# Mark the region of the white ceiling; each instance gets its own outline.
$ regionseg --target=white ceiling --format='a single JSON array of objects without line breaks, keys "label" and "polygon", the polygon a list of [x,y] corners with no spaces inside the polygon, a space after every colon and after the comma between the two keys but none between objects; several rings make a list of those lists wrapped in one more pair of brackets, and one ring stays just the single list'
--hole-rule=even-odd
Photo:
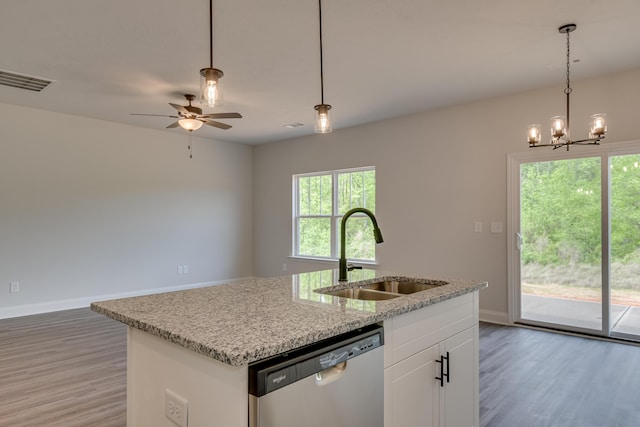
[{"label": "white ceiling", "polygon": [[[572,66],[573,80],[640,67],[640,0],[323,0],[325,102],[333,105],[334,129],[546,86],[564,84],[565,36],[556,29],[567,22],[579,25],[571,37],[573,59],[581,60]],[[175,114],[168,102],[184,104],[183,93],[197,93],[199,69],[209,65],[208,0],[14,0],[0,5],[0,69],[57,80],[54,85],[40,93],[0,86],[0,102],[26,106],[163,130],[172,118],[133,116],[129,113]],[[257,144],[313,133],[313,106],[320,103],[318,13],[317,0],[214,0],[214,66],[223,70],[224,105],[217,112],[238,111],[245,118],[222,120],[234,126],[225,131],[205,126],[198,131],[199,136],[248,144]],[[290,130],[282,125],[302,122],[306,126]],[[185,132],[178,128],[166,132]]]}]

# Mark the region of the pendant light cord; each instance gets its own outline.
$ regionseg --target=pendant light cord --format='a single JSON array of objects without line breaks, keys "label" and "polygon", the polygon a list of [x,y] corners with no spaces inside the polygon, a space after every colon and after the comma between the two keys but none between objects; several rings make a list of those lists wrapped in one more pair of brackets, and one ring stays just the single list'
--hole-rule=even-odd
[{"label": "pendant light cord", "polygon": [[324,104],[324,95],[323,72],[323,49],[322,26],[322,0],[318,0],[319,8],[319,29],[320,51],[320,66],[321,88],[321,104]]},{"label": "pendant light cord", "polygon": [[210,28],[210,68],[213,68],[213,4],[212,6],[213,0],[210,0],[210,12],[209,16],[210,20],[209,24]]}]

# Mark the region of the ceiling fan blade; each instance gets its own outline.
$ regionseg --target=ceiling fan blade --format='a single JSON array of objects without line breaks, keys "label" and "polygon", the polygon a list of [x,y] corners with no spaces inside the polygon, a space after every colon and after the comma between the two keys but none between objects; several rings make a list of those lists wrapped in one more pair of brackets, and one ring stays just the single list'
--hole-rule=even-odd
[{"label": "ceiling fan blade", "polygon": [[187,109],[180,105],[172,103],[170,103],[168,104],[177,110],[177,111],[186,116],[190,116],[191,114]]},{"label": "ceiling fan blade", "polygon": [[171,124],[166,127],[167,128],[175,128],[179,126],[179,123],[177,122],[175,122]]},{"label": "ceiling fan blade", "polygon": [[235,113],[215,113],[203,115],[199,115],[196,117],[201,118],[242,118],[242,115],[234,112]]},{"label": "ceiling fan blade", "polygon": [[148,114],[134,113],[130,113],[130,115],[147,116],[167,117],[174,118],[180,118],[177,116],[166,115],[152,114]]},{"label": "ceiling fan blade", "polygon": [[210,126],[225,130],[231,128],[232,126],[227,124],[215,121],[209,120],[200,120],[204,123]]}]

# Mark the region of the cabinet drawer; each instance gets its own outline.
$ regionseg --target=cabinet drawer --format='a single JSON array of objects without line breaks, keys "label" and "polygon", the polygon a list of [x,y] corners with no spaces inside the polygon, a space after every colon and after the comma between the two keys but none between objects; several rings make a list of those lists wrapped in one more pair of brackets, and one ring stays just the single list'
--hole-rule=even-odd
[{"label": "cabinet drawer", "polygon": [[385,367],[390,366],[435,344],[457,333],[478,323],[478,309],[477,292],[468,294],[426,307],[388,320],[384,322],[385,334]]}]

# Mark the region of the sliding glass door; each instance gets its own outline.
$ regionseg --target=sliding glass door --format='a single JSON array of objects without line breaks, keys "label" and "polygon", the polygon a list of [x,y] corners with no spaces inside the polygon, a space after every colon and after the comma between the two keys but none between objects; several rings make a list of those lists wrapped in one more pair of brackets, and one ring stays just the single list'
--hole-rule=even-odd
[{"label": "sliding glass door", "polygon": [[604,148],[595,148],[591,151],[581,150],[577,154],[548,152],[541,155],[524,155],[520,158],[510,156],[510,229],[514,234],[514,244],[510,253],[510,268],[515,294],[512,305],[513,321],[597,335],[640,340],[640,149],[615,152]]},{"label": "sliding glass door", "polygon": [[640,228],[640,154],[614,155],[610,160],[610,181],[611,249],[610,294],[612,308],[615,307],[616,315],[611,317],[611,335],[616,336],[639,339],[640,335],[640,241],[638,237]]},{"label": "sliding glass door", "polygon": [[599,156],[575,159],[522,163],[520,169],[521,189],[520,193],[521,207],[520,235],[522,240],[521,251],[521,320],[573,327],[600,333],[602,329],[602,283],[601,198],[601,169]]}]

